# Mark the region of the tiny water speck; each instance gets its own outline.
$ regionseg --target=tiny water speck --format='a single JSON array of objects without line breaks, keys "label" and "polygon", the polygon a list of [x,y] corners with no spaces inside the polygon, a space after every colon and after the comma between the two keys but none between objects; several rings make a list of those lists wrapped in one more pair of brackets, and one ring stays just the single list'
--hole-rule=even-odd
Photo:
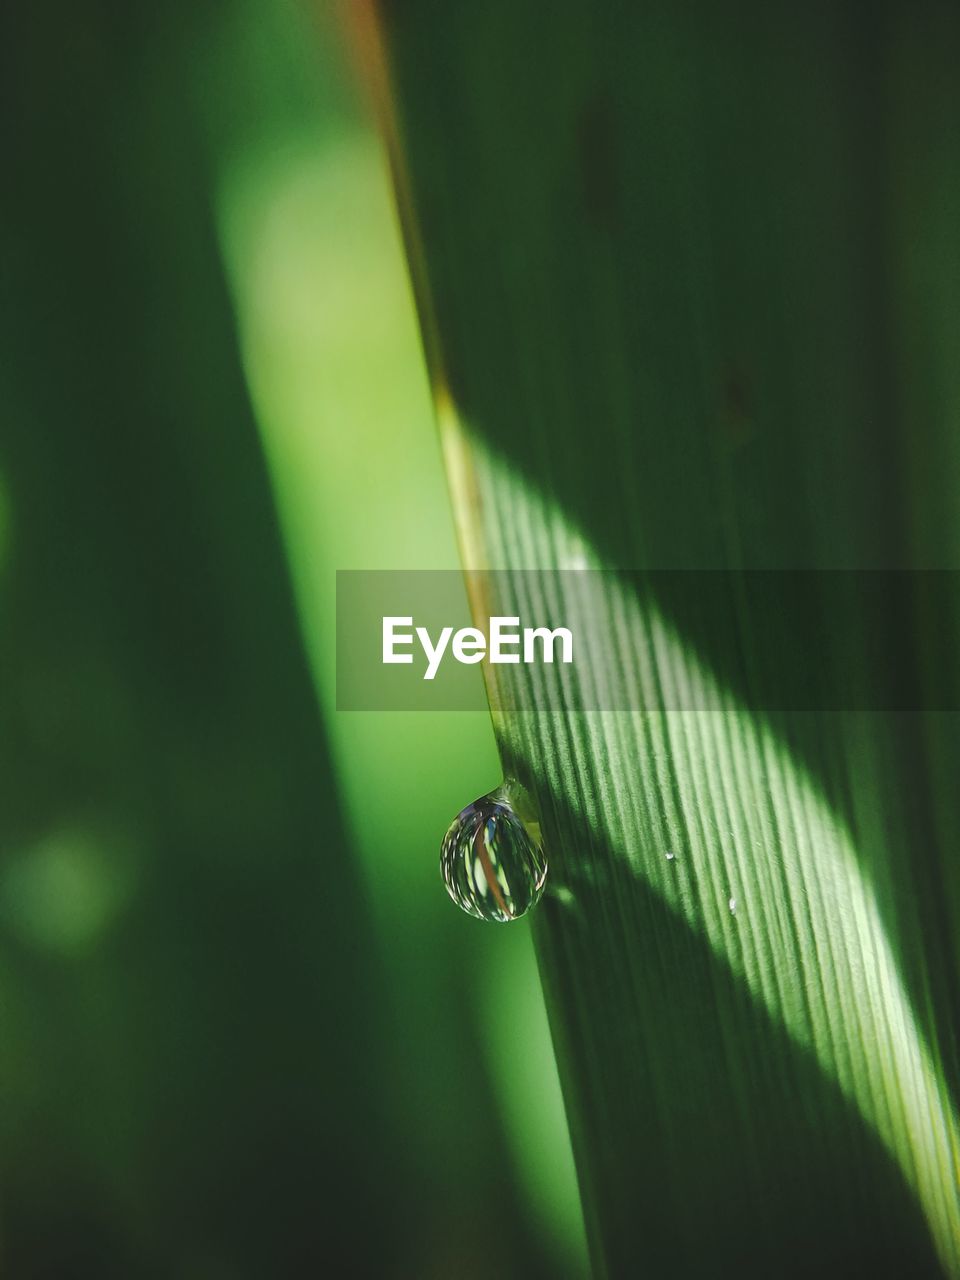
[{"label": "tiny water speck", "polygon": [[503,923],[520,918],[537,903],[542,894],[547,874],[547,862],[541,846],[538,825],[520,817],[515,806],[522,794],[516,784],[507,784],[470,804],[457,815],[443,839],[440,860],[442,876],[450,898],[466,912],[480,919]]}]

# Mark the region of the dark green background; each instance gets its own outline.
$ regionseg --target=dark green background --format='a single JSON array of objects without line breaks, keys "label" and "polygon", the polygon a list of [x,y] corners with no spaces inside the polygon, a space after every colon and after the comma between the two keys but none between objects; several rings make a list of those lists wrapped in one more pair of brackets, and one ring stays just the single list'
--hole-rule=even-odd
[{"label": "dark green background", "polygon": [[[318,706],[333,692],[317,635],[332,632],[332,569],[365,544],[331,541],[330,529],[368,533],[396,556],[406,534],[389,509],[378,517],[371,441],[406,442],[392,472],[398,485],[421,483],[408,522],[443,532],[448,567],[454,555],[422,374],[378,152],[360,107],[334,17],[285,3],[7,5],[2,20],[3,140],[0,501],[0,1265],[9,1277],[362,1275],[459,1277],[574,1274],[582,1263],[567,1144],[526,935],[496,945],[445,901],[435,867],[440,837],[452,813],[498,780],[488,724],[324,726]],[[375,198],[376,236],[334,209],[329,223],[302,218],[303,241],[329,251],[345,296],[366,300],[359,320],[329,312],[330,339],[312,338],[317,370],[334,350],[337,380],[305,389],[308,403],[346,406],[346,416],[303,436],[317,463],[285,487],[267,468],[273,417],[252,410],[235,313],[250,256],[231,257],[231,174],[253,175],[269,195],[279,161],[312,156],[338,192],[358,173]],[[393,332],[379,330],[381,261],[391,266],[381,296],[400,298],[407,326],[390,351],[406,382],[372,363]],[[286,554],[277,520],[301,481],[318,528],[289,524]],[[385,379],[384,414],[349,422],[350,394]],[[343,450],[355,431],[372,479]],[[534,1114],[534,1131],[506,1124],[509,1108]],[[300,569],[299,623],[287,554]],[[499,1015],[500,1048],[491,1055],[489,1029]],[[324,313],[324,279],[307,302]]]}]

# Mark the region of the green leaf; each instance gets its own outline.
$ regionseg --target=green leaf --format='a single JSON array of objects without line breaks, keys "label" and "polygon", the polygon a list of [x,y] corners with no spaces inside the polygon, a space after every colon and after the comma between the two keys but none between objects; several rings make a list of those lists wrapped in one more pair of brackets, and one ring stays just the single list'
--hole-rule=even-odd
[{"label": "green leaf", "polygon": [[[572,606],[557,568],[607,568],[592,648],[603,656],[581,680],[606,692],[605,706],[632,706],[628,692],[650,670],[660,697],[649,711],[572,712],[555,701],[535,669],[508,669],[516,713],[497,716],[501,756],[539,798],[553,890],[538,913],[537,943],[597,1270],[626,1274],[960,1275],[956,1025],[960,891],[957,870],[959,732],[951,654],[958,636],[955,577],[938,576],[938,633],[919,602],[907,620],[910,673],[945,711],[894,710],[842,697],[793,712],[749,699],[750,675],[766,662],[787,690],[806,657],[781,623],[763,627],[732,598],[740,630],[714,630],[695,605],[638,589],[634,570],[719,570],[734,587],[745,570],[957,569],[956,433],[960,396],[950,341],[960,319],[956,279],[960,166],[944,140],[960,121],[960,93],[952,69],[960,42],[960,16],[944,5],[818,5],[791,12],[761,3],[623,6],[447,6],[415,1],[383,8],[385,115],[466,566],[545,570],[528,596],[501,603],[523,615]],[[868,686],[878,661],[869,613],[855,597],[814,620],[839,671]]]}]

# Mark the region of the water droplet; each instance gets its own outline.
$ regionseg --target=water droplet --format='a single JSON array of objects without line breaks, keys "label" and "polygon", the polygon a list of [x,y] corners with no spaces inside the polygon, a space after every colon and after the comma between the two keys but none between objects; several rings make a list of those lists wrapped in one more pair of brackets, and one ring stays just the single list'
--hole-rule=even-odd
[{"label": "water droplet", "polygon": [[675,859],[676,855],[675,851],[667,849],[665,853],[666,859],[671,861]]},{"label": "water droplet", "polygon": [[464,911],[480,919],[506,923],[522,916],[540,899],[546,878],[547,866],[536,824],[519,816],[515,806],[521,794],[515,786],[507,785],[480,798],[461,811],[446,833],[441,848],[441,872],[449,895]]},{"label": "water droplet", "polygon": [[736,897],[730,896],[728,903],[729,910],[731,914],[736,914],[737,902]]}]

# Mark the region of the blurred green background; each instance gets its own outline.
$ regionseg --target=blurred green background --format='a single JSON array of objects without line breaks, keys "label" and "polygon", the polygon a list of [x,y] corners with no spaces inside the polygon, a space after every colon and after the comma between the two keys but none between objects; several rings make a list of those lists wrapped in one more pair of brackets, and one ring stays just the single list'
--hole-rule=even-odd
[{"label": "blurred green background", "polygon": [[334,705],[334,571],[339,568],[452,568],[457,561],[416,326],[381,154],[334,7],[281,0],[66,4],[3,11],[4,181],[0,473],[0,1268],[6,1276],[231,1277],[330,1274],[436,1277],[580,1276],[585,1268],[581,1220],[557,1077],[526,925],[501,930],[461,917],[444,896],[437,871],[438,842],[453,813],[499,780],[492,735],[486,715],[337,714]]}]

